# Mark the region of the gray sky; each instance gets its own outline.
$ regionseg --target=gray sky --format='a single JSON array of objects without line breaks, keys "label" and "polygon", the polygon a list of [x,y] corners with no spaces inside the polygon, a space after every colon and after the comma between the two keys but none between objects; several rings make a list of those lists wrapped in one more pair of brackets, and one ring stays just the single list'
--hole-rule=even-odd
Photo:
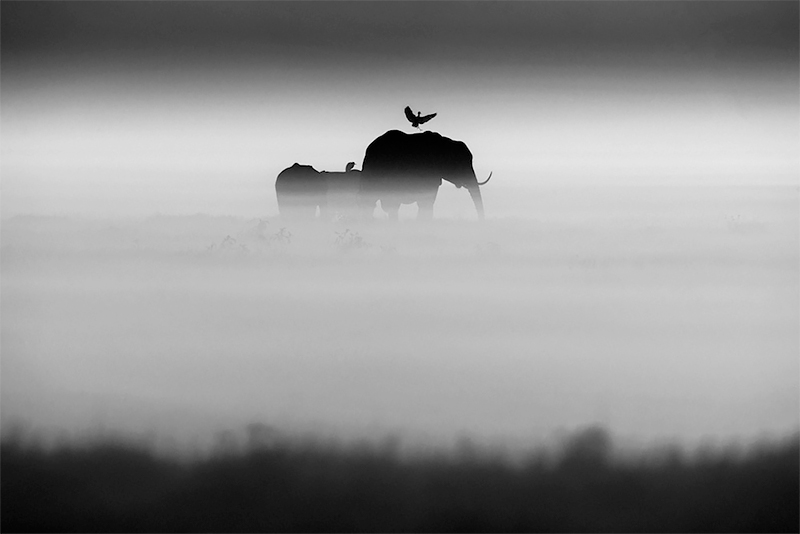
[{"label": "gray sky", "polygon": [[772,61],[790,65],[797,60],[797,3],[791,2],[589,2],[548,2],[391,2],[237,2],[66,2],[60,3],[8,2],[3,9],[3,59],[36,60],[61,53],[75,61],[89,57],[102,63],[119,59],[118,53],[155,62],[153,56],[167,56],[193,63],[209,57],[229,61],[265,62],[286,59],[318,66],[324,63],[318,53],[323,49],[349,67],[363,62],[380,63],[407,60],[436,62],[458,59],[492,61],[502,59],[513,65],[533,64],[566,54],[580,58],[601,58],[611,65],[627,65],[632,51],[660,58],[719,56],[736,63]]},{"label": "gray sky", "polygon": [[794,2],[2,2],[3,213],[100,213],[208,212],[252,215],[268,213],[274,204],[271,182],[279,171],[297,161],[328,170],[342,169],[347,161],[360,162],[368,142],[389,129],[406,129],[402,107],[440,114],[427,126],[470,145],[479,176],[492,170],[508,184],[517,186],[579,179],[704,183],[714,180],[755,183],[792,182],[798,170],[798,4]]}]

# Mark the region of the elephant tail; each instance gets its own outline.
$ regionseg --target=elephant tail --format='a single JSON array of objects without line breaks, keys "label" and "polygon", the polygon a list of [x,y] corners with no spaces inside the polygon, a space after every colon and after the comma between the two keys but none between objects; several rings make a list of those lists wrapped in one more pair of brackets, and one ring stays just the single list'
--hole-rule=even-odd
[{"label": "elephant tail", "polygon": [[490,173],[486,180],[477,184],[480,186],[485,185],[490,180],[492,176],[492,172],[490,172]]}]

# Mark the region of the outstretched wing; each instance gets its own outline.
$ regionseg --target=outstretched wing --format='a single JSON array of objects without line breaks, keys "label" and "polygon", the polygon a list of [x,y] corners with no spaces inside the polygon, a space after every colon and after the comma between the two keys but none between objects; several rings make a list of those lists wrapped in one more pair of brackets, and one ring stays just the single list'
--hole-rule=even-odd
[{"label": "outstretched wing", "polygon": [[429,115],[428,115],[418,118],[417,121],[421,124],[427,122],[433,118],[438,114],[434,113]]},{"label": "outstretched wing", "polygon": [[415,122],[416,118],[413,113],[410,107],[406,106],[404,110],[406,118],[411,122]]}]

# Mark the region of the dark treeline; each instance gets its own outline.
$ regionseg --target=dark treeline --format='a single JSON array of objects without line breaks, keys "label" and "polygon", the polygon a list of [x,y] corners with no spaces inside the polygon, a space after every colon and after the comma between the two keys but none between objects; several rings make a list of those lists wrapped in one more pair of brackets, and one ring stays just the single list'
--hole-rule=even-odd
[{"label": "dark treeline", "polygon": [[613,453],[606,433],[596,429],[575,435],[558,454],[532,453],[523,461],[515,462],[468,448],[459,452],[405,456],[390,447],[341,446],[272,442],[189,460],[160,456],[144,448],[105,439],[88,445],[35,446],[15,437],[2,442],[2,531],[117,532],[419,531],[668,532],[798,532],[799,473],[799,436],[736,453],[730,449],[689,455],[674,449],[667,453],[652,452],[623,459]]}]

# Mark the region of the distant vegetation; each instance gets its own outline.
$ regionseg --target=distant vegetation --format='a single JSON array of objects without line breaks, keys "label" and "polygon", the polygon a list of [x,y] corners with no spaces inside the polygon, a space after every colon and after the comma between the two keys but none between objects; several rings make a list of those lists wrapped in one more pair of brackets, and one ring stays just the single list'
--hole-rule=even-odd
[{"label": "distant vegetation", "polygon": [[392,445],[343,447],[277,439],[272,435],[201,458],[189,460],[159,456],[147,448],[106,439],[87,445],[37,446],[17,435],[4,438],[2,445],[2,531],[119,532],[393,531],[464,532],[476,531],[757,532],[798,532],[799,436],[745,450],[725,449],[691,455],[674,448],[627,457],[617,454],[605,430],[594,428],[574,435],[557,454],[532,453],[519,462],[466,446],[449,453],[401,454]]}]

